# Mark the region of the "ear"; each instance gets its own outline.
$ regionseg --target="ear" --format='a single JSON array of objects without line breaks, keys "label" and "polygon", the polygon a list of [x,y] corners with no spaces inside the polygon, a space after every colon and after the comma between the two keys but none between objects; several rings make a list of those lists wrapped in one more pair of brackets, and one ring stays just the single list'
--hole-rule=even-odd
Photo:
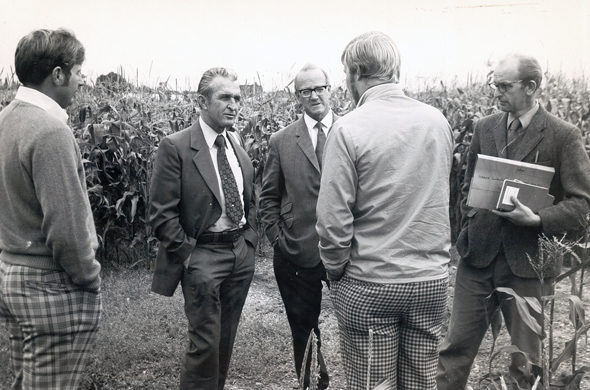
[{"label": "ear", "polygon": [[51,76],[53,84],[57,86],[63,86],[66,80],[65,74],[62,68],[58,66],[52,70]]},{"label": "ear", "polygon": [[529,95],[534,95],[537,91],[539,89],[539,85],[533,80],[531,80],[527,82],[526,87],[526,93]]},{"label": "ear", "polygon": [[207,109],[207,106],[208,102],[206,97],[200,94],[197,97],[197,102],[199,106],[200,109]]}]

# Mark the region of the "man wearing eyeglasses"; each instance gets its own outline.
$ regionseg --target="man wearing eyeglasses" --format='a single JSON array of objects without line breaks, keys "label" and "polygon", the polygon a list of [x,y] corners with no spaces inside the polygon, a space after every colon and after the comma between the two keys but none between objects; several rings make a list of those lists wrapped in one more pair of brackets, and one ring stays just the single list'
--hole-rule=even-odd
[{"label": "man wearing eyeglasses", "polygon": [[321,310],[322,280],[327,280],[324,266],[320,260],[318,248],[318,236],[315,228],[316,220],[316,206],[320,183],[323,147],[332,123],[339,118],[330,109],[330,86],[327,73],[316,66],[307,63],[295,77],[295,94],[304,111],[302,117],[292,124],[272,135],[269,142],[269,152],[264,171],[260,203],[261,218],[266,227],[266,234],[274,249],[273,259],[275,276],[286,311],[292,334],[296,372],[305,389],[310,385],[311,345],[306,364],[302,371],[302,364],[311,330],[317,335],[317,356],[320,369],[317,389],[326,389],[329,384],[329,377],[320,347],[320,335],[318,320]]},{"label": "man wearing eyeglasses", "polygon": [[[542,71],[538,62],[532,57],[514,54],[502,60],[495,69],[491,85],[502,112],[483,118],[476,124],[468,158],[468,163],[463,190],[463,227],[456,244],[461,258],[457,271],[453,306],[447,335],[441,347],[437,378],[438,390],[456,390],[465,388],[472,364],[488,326],[491,314],[500,307],[513,344],[530,356],[534,364],[540,364],[540,337],[523,322],[517,311],[515,300],[506,295],[492,291],[498,287],[509,287],[522,297],[534,297],[541,301],[541,296],[552,294],[551,284],[560,271],[560,264],[554,264],[544,272],[546,277],[542,284],[529,262],[528,256],[535,261],[538,255],[538,240],[541,234],[560,237],[564,233],[581,227],[585,216],[590,212],[590,162],[582,144],[580,131],[574,126],[548,113],[536,100],[542,79]],[[535,213],[516,199],[511,199],[517,208],[510,212],[492,211],[467,207],[466,200],[478,153],[481,154],[538,164],[555,168],[555,173],[548,192],[555,197],[554,204]],[[511,388],[529,388],[535,379],[531,374],[532,368],[521,354],[513,354],[509,372],[513,379]],[[541,314],[531,311],[540,323]]]}]

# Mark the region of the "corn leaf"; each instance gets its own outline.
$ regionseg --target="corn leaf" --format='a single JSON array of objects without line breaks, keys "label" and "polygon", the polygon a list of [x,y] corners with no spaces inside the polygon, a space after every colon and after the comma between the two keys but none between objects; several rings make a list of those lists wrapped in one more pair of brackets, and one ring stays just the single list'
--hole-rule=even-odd
[{"label": "corn leaf", "polygon": [[491,325],[491,331],[493,336],[494,344],[497,339],[501,330],[502,326],[502,318],[500,309],[498,308],[493,314],[490,321]]},{"label": "corn leaf", "polygon": [[525,357],[526,361],[532,364],[532,361],[529,354],[520,350],[516,345],[509,345],[511,346],[506,346],[500,349],[496,352],[491,355],[490,360],[491,361],[493,361],[499,354],[503,353],[507,353],[511,355],[516,353],[520,354]]},{"label": "corn leaf", "polygon": [[584,376],[590,374],[590,366],[583,366],[570,375],[561,378],[555,382],[552,383],[552,386],[559,388],[563,388],[571,390],[581,390],[580,383]]},{"label": "corn leaf", "polygon": [[543,332],[538,322],[529,312],[527,302],[524,298],[514,292],[511,288],[503,287],[497,287],[494,291],[502,292],[511,296],[515,301],[518,313],[522,321],[532,330],[538,335],[542,336]]},{"label": "corn leaf", "polygon": [[551,362],[551,371],[556,372],[560,364],[572,357],[575,349],[574,347],[576,344],[580,336],[586,333],[589,327],[590,326],[586,325],[578,330],[575,335],[573,339],[565,343],[565,347],[561,354]]},{"label": "corn leaf", "polygon": [[578,329],[586,324],[585,317],[585,311],[584,306],[581,300],[578,296],[574,295],[569,295],[568,298],[570,301],[570,311],[569,316],[570,320],[576,329]]}]

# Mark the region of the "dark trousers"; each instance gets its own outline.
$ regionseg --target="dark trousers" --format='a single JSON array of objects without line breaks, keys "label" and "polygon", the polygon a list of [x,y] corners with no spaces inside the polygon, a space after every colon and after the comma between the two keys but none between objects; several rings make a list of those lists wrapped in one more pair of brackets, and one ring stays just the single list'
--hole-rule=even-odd
[{"label": "dark trousers", "polygon": [[242,236],[236,242],[227,244],[211,243],[197,245],[192,253],[188,266],[183,275],[182,287],[185,303],[185,311],[188,321],[188,331],[189,341],[181,373],[180,390],[223,390],[228,370],[237,329],[241,314],[254,272],[254,249]]},{"label": "dark trousers", "polygon": [[[301,378],[301,368],[309,336],[313,328],[317,338],[317,355],[320,368],[320,376],[317,389],[327,389],[329,382],[329,378],[326,366],[321,350],[320,332],[318,322],[321,309],[322,291],[322,280],[326,280],[326,273],[322,262],[312,268],[299,267],[285,258],[277,243],[274,247],[273,263],[275,275],[279,289],[285,308],[292,334],[293,342],[295,366],[298,378]],[[304,388],[309,387],[310,379],[311,350],[309,351],[304,375]]]},{"label": "dark trousers", "polygon": [[[540,363],[540,337],[535,333],[520,319],[514,299],[509,299],[507,294],[495,292],[490,299],[486,299],[496,287],[509,287],[522,297],[535,297],[541,302],[542,293],[551,294],[550,280],[546,280],[543,284],[537,279],[519,277],[513,274],[502,252],[490,265],[484,268],[475,268],[461,260],[457,270],[452,312],[447,334],[441,346],[437,376],[438,390],[460,390],[465,388],[472,364],[487,330],[492,313],[500,306],[507,329],[511,337],[512,344],[517,346],[522,351],[528,353],[535,364]],[[520,354],[514,354],[508,372],[522,386],[533,379],[531,375],[531,368]],[[541,315],[531,310],[532,315],[541,323]]]}]

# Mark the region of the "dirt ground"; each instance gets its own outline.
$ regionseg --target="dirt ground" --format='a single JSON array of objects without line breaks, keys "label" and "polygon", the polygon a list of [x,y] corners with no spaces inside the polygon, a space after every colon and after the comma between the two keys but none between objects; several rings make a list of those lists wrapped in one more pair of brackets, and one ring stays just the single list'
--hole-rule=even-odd
[{"label": "dirt ground", "polygon": [[[245,306],[244,319],[246,322],[250,310],[279,314],[278,319],[279,326],[285,327],[285,333],[288,333],[288,326],[272,269],[272,260],[269,255],[258,257],[255,277]],[[346,386],[346,380],[342,368],[339,350],[337,321],[329,295],[329,290],[325,287],[322,305],[322,313],[320,319],[320,329],[322,333],[322,347],[331,378],[330,390],[344,390]],[[275,383],[251,383],[252,378],[242,378],[238,375],[231,377],[231,371],[226,388],[230,390],[242,390],[259,389],[280,390],[297,388],[296,378],[291,360],[291,350],[288,345],[284,352],[288,363],[284,365],[281,376],[277,376]],[[477,390],[479,379],[488,372],[489,359],[493,340],[489,329],[472,368],[467,390]],[[555,328],[556,349],[561,352],[565,342],[572,337],[571,327],[567,315],[569,308],[567,301],[562,299],[556,306],[556,319]],[[457,252],[452,250],[453,259],[450,268],[450,278],[448,299],[449,303],[443,327],[443,337],[446,332],[453,294],[454,280],[458,258]],[[590,346],[580,341],[579,346],[577,367],[590,366]],[[508,366],[508,356],[499,355],[494,361],[492,369],[506,371]],[[510,340],[504,327],[497,342],[496,349],[510,345]],[[556,286],[556,294],[569,294],[569,283],[565,282]],[[569,360],[560,367],[564,371],[571,370]],[[589,293],[584,293],[586,306],[590,300]],[[237,354],[240,347],[240,332],[236,344]]]},{"label": "dirt ground", "polygon": [[[228,390],[287,390],[298,388],[293,361],[289,327],[274,276],[269,249],[266,255],[257,257],[255,274],[241,320],[226,386]],[[148,294],[151,275],[146,271],[134,274],[133,279],[124,281],[126,276],[110,276],[110,285],[125,283],[129,285],[131,301],[139,307],[159,312],[166,312],[168,316],[175,315],[177,320],[169,346],[173,351],[165,356],[169,360],[166,365],[156,360],[147,362],[137,358],[138,354],[130,351],[129,369],[113,370],[111,379],[99,381],[94,380],[93,368],[102,372],[101,362],[95,362],[88,370],[85,390],[106,389],[175,389],[178,385],[178,375],[182,353],[186,340],[186,324],[182,309],[182,295],[177,292],[172,299]],[[322,336],[322,349],[331,378],[330,390],[342,390],[346,388],[346,381],[341,362],[337,321],[327,288],[325,287],[320,325]],[[556,321],[554,327],[557,351],[562,351],[565,342],[572,337],[572,328],[567,315],[569,308],[568,299],[560,299],[556,307]],[[469,382],[472,389],[478,389],[478,380],[487,372],[492,339],[489,331],[474,364]],[[8,389],[9,379],[7,333],[0,328],[0,389]],[[577,367],[590,366],[590,348],[582,339],[578,344],[579,351]],[[452,299],[456,259],[455,255],[450,268],[451,280],[448,297],[449,307],[443,328],[445,334]],[[115,311],[114,303],[105,295],[104,306],[105,320],[117,321],[106,315]],[[495,360],[494,369],[505,371],[507,366],[507,356],[501,356]],[[146,340],[153,340],[162,332],[157,329],[147,329]],[[557,294],[569,294],[569,282],[557,286]],[[498,342],[498,347],[509,345],[509,340],[504,330]],[[105,322],[101,334],[108,339],[109,324]],[[571,370],[569,360],[560,366],[563,371]],[[589,303],[589,287],[585,286],[585,305]],[[107,355],[105,351],[97,352],[95,360],[100,360],[100,353]]]}]

